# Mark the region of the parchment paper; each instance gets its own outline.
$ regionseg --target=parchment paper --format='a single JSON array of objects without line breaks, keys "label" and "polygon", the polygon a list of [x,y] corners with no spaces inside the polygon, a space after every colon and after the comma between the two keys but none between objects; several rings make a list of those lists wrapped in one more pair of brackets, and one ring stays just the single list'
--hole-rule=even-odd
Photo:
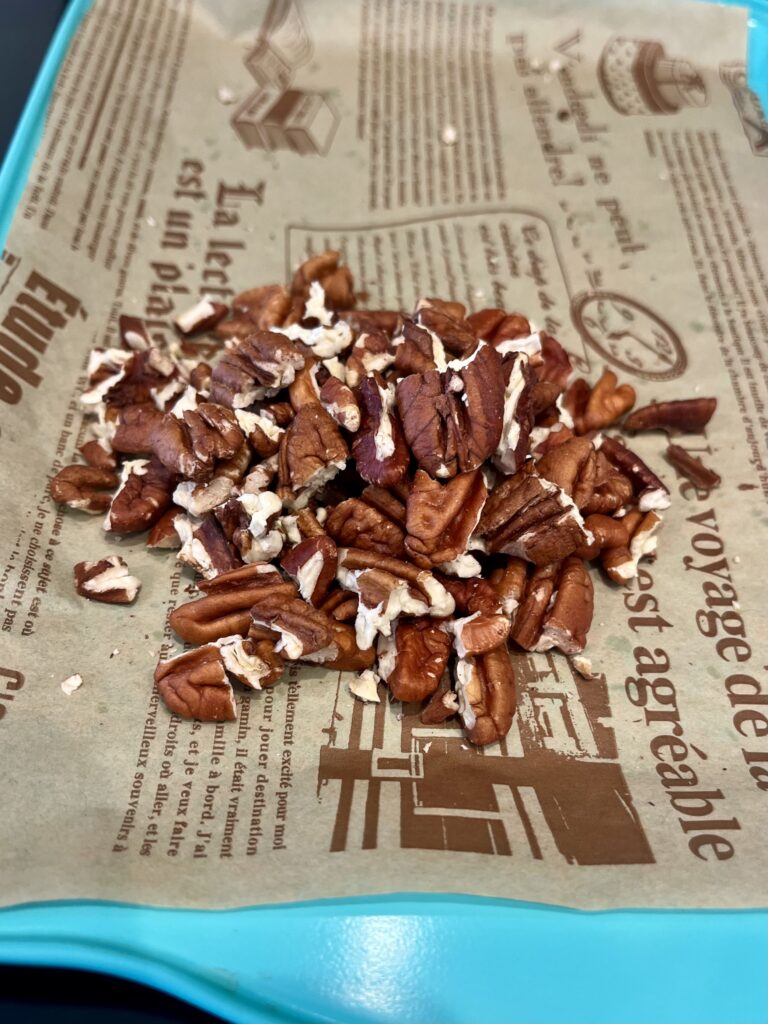
[{"label": "parchment paper", "polygon": [[[394,0],[207,0],[97,2],[75,38],[59,79],[42,142],[0,266],[0,720],[3,902],[83,897],[209,907],[390,891],[467,892],[596,908],[618,906],[754,906],[764,904],[768,791],[768,679],[764,604],[768,571],[766,419],[768,128],[744,81],[745,12],[702,4],[485,4]],[[663,437],[640,438],[636,448],[658,468],[674,494],[656,560],[627,591],[601,585],[588,649],[598,678],[581,680],[559,654],[516,657],[520,710],[502,746],[472,750],[457,728],[424,728],[415,708],[355,702],[342,675],[295,669],[273,692],[238,696],[239,722],[216,726],[172,719],[152,691],[153,666],[176,647],[165,627],[167,609],[189,597],[193,577],[166,552],[147,553],[143,538],[111,538],[96,519],[58,510],[46,495],[49,476],[73,460],[84,435],[77,399],[90,346],[115,343],[118,312],[146,316],[156,337],[172,339],[172,317],[202,294],[225,300],[249,285],[284,280],[307,252],[342,247],[370,306],[409,306],[423,293],[522,311],[565,343],[580,371],[595,379],[606,364],[636,386],[641,401],[715,394],[720,406],[706,433],[680,442],[723,475],[720,490],[696,493],[662,459]],[[144,585],[135,607],[87,604],[73,591],[72,564],[121,552]],[[77,671],[85,684],[68,698],[59,683]]]}]

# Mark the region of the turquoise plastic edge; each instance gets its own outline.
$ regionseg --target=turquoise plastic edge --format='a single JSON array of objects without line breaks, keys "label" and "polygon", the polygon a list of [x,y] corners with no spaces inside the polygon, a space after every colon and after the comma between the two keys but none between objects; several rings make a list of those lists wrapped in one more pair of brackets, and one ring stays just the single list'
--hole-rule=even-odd
[{"label": "turquoise plastic edge", "polygon": [[44,128],[47,110],[60,67],[65,57],[72,37],[94,0],[71,0],[69,5],[57,28],[26,103],[0,169],[0,251],[4,245],[18,203],[22,195],[33,159]]},{"label": "turquoise plastic edge", "polygon": [[[542,905],[466,896],[393,894],[389,896],[241,908],[223,911],[187,911],[94,901],[67,901],[11,907],[0,911],[0,960],[7,963],[84,968],[121,976],[157,987],[240,1024],[304,1021],[350,1023],[361,1021],[424,1022],[436,1020],[587,1024],[763,1024],[768,1022],[768,911],[704,911],[626,910],[588,913]],[[72,36],[93,0],[72,0],[53,38],[0,170],[0,245],[5,240],[40,138],[56,77]],[[752,2],[748,39],[749,82],[768,111],[768,3]]]}]

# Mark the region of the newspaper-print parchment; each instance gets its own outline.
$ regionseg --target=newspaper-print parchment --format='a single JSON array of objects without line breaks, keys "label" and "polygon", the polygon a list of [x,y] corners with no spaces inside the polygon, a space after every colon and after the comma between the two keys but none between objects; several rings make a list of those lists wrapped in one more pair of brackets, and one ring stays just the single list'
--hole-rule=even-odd
[{"label": "newspaper-print parchment", "polygon": [[[767,382],[768,320],[768,127],[744,80],[744,12],[699,4],[490,4],[441,0],[261,0],[257,2],[97,2],[72,43],[0,269],[0,705],[3,902],[81,897],[208,907],[405,890],[467,892],[579,906],[752,906],[764,904],[768,816],[768,654],[764,618],[768,554]],[[50,476],[73,460],[85,433],[77,400],[90,347],[115,343],[118,313],[142,315],[160,341],[173,338],[172,317],[203,294],[225,301],[248,285],[283,280],[305,255],[330,245],[342,249],[370,306],[409,307],[423,293],[522,311],[563,341],[580,372],[596,378],[606,364],[638,389],[639,401],[717,395],[720,408],[706,432],[680,442],[722,474],[722,488],[699,492],[663,462],[661,437],[638,439],[637,450],[661,470],[674,495],[657,559],[627,591],[600,585],[589,651],[597,677],[582,680],[558,654],[516,656],[520,706],[509,737],[495,748],[472,749],[457,728],[424,728],[414,707],[353,701],[344,676],[296,668],[274,691],[238,696],[238,722],[223,726],[170,717],[151,686],[156,661],[177,648],[165,625],[168,609],[189,598],[193,576],[137,538],[109,538],[99,520],[59,510],[46,495]],[[118,552],[145,585],[130,609],[85,603],[73,590],[72,565]],[[67,698],[59,683],[80,672],[84,686]]]}]

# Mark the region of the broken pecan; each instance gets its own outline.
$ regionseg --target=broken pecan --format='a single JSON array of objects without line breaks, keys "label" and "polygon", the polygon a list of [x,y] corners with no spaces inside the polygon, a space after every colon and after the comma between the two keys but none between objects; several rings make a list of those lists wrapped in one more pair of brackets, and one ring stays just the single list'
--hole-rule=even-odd
[{"label": "broken pecan", "polygon": [[535,466],[539,475],[555,484],[573,499],[576,506],[580,509],[586,504],[593,492],[596,472],[596,457],[591,441],[585,438],[573,437],[547,452]]},{"label": "broken pecan", "polygon": [[209,513],[196,529],[185,516],[177,517],[174,522],[176,531],[182,543],[176,560],[189,565],[208,579],[237,568],[244,564],[235,547],[229,541],[216,519]]},{"label": "broken pecan", "polygon": [[[291,303],[289,293],[285,287],[275,284],[250,289],[235,296],[232,303],[233,313],[239,318],[244,318],[258,329],[265,330],[282,325],[290,310]],[[225,333],[226,322],[217,325],[218,336],[230,337]]]},{"label": "broken pecan", "polygon": [[89,465],[95,468],[103,470],[114,471],[117,465],[117,461],[109,444],[100,440],[94,439],[83,444],[79,449],[80,453]]},{"label": "broken pecan", "polygon": [[332,621],[325,613],[298,597],[262,594],[251,608],[251,618],[254,625],[267,627],[280,635],[275,650],[289,660],[299,660],[321,662],[334,659],[339,653],[333,639],[334,634]]},{"label": "broken pecan", "polygon": [[120,485],[111,503],[104,522],[104,529],[119,534],[124,534],[143,531],[154,525],[168,508],[171,503],[175,479],[173,475],[161,462],[154,458],[149,460],[136,460],[123,463]]},{"label": "broken pecan", "polygon": [[476,534],[486,540],[489,551],[515,555],[539,565],[545,565],[569,555],[588,539],[583,521],[572,499],[558,486],[533,474],[521,472],[512,477],[506,478],[491,492],[480,519]]},{"label": "broken pecan", "polygon": [[444,484],[435,480],[422,470],[418,470],[408,498],[405,547],[412,560],[424,568],[452,562],[466,552],[469,539],[478,523],[487,495],[487,490],[481,470],[460,474]]},{"label": "broken pecan", "polygon": [[[445,350],[441,339],[436,333],[425,328],[409,318],[404,321],[401,335],[396,342],[394,367],[399,376],[434,370],[444,371],[446,367]],[[474,337],[470,336],[471,345],[475,343]]]},{"label": "broken pecan", "polygon": [[451,688],[449,674],[445,673],[440,682],[437,689],[432,695],[422,711],[420,717],[421,722],[426,725],[441,724],[456,714],[460,708],[455,691]]},{"label": "broken pecan", "polygon": [[346,382],[349,387],[356,388],[364,378],[375,372],[382,373],[394,363],[395,355],[388,336],[384,331],[376,329],[369,329],[360,334],[353,344],[346,361]]},{"label": "broken pecan", "polygon": [[199,644],[212,642],[220,638],[237,634],[246,635],[251,624],[250,608],[259,600],[269,596],[289,600],[297,594],[293,584],[285,581],[273,566],[259,563],[224,573],[212,579],[198,582],[198,589],[204,591],[206,596],[179,606],[170,613],[169,622],[175,633],[185,642]]},{"label": "broken pecan", "polygon": [[454,619],[451,624],[457,654],[461,658],[483,654],[493,650],[505,643],[510,632],[511,622],[508,616],[500,613],[494,614],[477,611],[466,617]]},{"label": "broken pecan", "polygon": [[290,286],[291,308],[290,319],[301,320],[304,316],[304,310],[310,295],[311,284],[315,282],[322,286],[328,308],[334,310],[349,310],[354,304],[353,279],[348,267],[340,265],[341,253],[331,249],[310,257],[302,263],[296,271]]},{"label": "broken pecan", "polygon": [[429,617],[399,620],[392,637],[380,637],[378,645],[378,670],[381,677],[388,685],[394,699],[405,702],[417,702],[425,699],[435,692],[443,675],[451,650],[451,639],[442,624]]},{"label": "broken pecan", "polygon": [[501,472],[512,475],[519,470],[522,466],[528,451],[530,433],[533,426],[535,411],[533,400],[534,387],[553,388],[551,384],[544,382],[534,384],[533,373],[529,365],[528,357],[524,354],[518,354],[503,363],[505,384],[502,429],[500,441],[494,455],[494,463]]},{"label": "broken pecan", "polygon": [[150,348],[152,343],[145,321],[137,317],[126,315],[121,315],[118,320],[118,330],[121,342],[126,348],[135,351],[142,351]]},{"label": "broken pecan", "polygon": [[[497,591],[491,583],[479,576],[466,579],[457,579],[440,575],[439,580],[455,601],[455,610],[463,615],[471,615],[478,611],[486,614],[494,614],[501,610],[502,606]],[[528,571],[524,568],[524,575]],[[520,562],[524,567],[526,563]]]},{"label": "broken pecan", "polygon": [[639,511],[662,510],[669,507],[671,501],[668,489],[650,468],[633,452],[615,439],[606,437],[603,441],[600,449],[614,466],[632,482],[635,493],[638,497]]},{"label": "broken pecan", "polygon": [[207,645],[159,663],[155,672],[155,681],[159,693],[169,710],[183,718],[196,719],[203,721],[235,721],[236,709],[232,687],[227,677],[219,648],[214,645]]},{"label": "broken pecan", "polygon": [[541,363],[536,370],[537,380],[542,381],[548,381],[556,383],[561,390],[565,387],[572,371],[570,358],[558,341],[553,337],[542,331],[539,335],[541,346]]},{"label": "broken pecan", "polygon": [[78,594],[91,600],[114,604],[129,604],[136,598],[141,586],[140,580],[130,574],[126,562],[119,556],[113,555],[97,561],[77,563],[74,567],[75,588]]},{"label": "broken pecan", "polygon": [[219,648],[224,666],[227,672],[249,689],[260,690],[278,681],[282,674],[284,667],[283,658],[275,651],[275,643],[271,640],[234,635],[217,640],[215,645]]},{"label": "broken pecan", "polygon": [[175,525],[177,518],[184,513],[177,507],[171,507],[154,525],[149,532],[146,543],[147,548],[158,549],[178,549],[181,545],[181,540]]},{"label": "broken pecan", "polygon": [[118,486],[118,476],[111,470],[77,464],[66,467],[54,476],[49,487],[51,495],[54,501],[91,514],[98,514],[108,510],[112,500],[111,491]]},{"label": "broken pecan", "polygon": [[397,558],[402,558],[405,553],[405,531],[377,508],[362,499],[351,498],[340,503],[331,510],[325,525],[328,533],[342,546],[374,551]]},{"label": "broken pecan", "polygon": [[708,424],[717,407],[717,398],[693,398],[695,399],[670,401],[650,404],[634,411],[625,421],[623,425],[626,430],[633,432],[658,429],[683,432],[700,432]]},{"label": "broken pecan", "polygon": [[361,413],[356,399],[349,386],[331,374],[320,389],[319,397],[323,406],[336,422],[349,432],[354,433],[359,429],[361,421]]},{"label": "broken pecan", "polygon": [[348,449],[335,422],[320,405],[306,405],[299,410],[281,440],[279,456],[279,495],[298,508],[306,504],[310,496],[321,488],[345,466],[348,454]]},{"label": "broken pecan", "polygon": [[516,642],[525,649],[533,651],[545,651],[555,647],[567,654],[580,653],[584,648],[593,613],[593,587],[591,579],[582,559],[571,555],[561,563],[538,568],[531,576],[528,589],[516,615],[512,634]]},{"label": "broken pecan", "polygon": [[230,540],[245,563],[267,562],[279,555],[284,545],[283,533],[277,528],[277,520],[283,504],[277,495],[268,490],[257,493],[244,493],[230,499],[213,511],[226,536]]},{"label": "broken pecan", "polygon": [[514,669],[507,648],[503,646],[480,656],[457,659],[455,670],[456,691],[458,696],[459,711],[469,740],[480,747],[503,739],[509,731],[514,713],[516,700]]},{"label": "broken pecan", "polygon": [[362,648],[357,645],[355,629],[345,623],[331,619],[332,644],[337,650],[335,657],[325,657],[322,662],[323,666],[328,669],[343,671],[360,671],[371,667],[374,663],[376,656],[374,647]]},{"label": "broken pecan", "polygon": [[241,449],[245,439],[233,412],[229,409],[211,402],[197,403],[196,397],[191,395],[196,407],[179,407],[179,402],[171,412],[165,414],[155,428],[152,437],[154,451],[158,459],[171,470],[193,481],[204,481],[211,477],[217,462],[232,459]]},{"label": "broken pecan", "polygon": [[254,453],[261,459],[266,459],[278,451],[281,437],[284,431],[274,420],[271,415],[255,413],[239,409],[235,409],[235,418],[240,428],[245,435]]},{"label": "broken pecan", "polygon": [[154,455],[154,441],[155,431],[163,420],[164,414],[152,402],[122,407],[119,411],[116,430],[111,442],[113,450],[123,454],[144,455]]},{"label": "broken pecan", "polygon": [[606,545],[601,552],[600,558],[603,569],[614,583],[625,586],[637,575],[639,561],[644,557],[655,558],[657,543],[656,534],[662,524],[662,518],[652,511],[644,514],[638,510],[632,510],[621,521],[624,527],[625,537],[624,543],[612,546]]},{"label": "broken pecan", "polygon": [[182,334],[189,335],[208,331],[227,315],[228,307],[221,303],[213,302],[209,299],[204,297],[192,306],[178,315],[174,320],[174,324]]},{"label": "broken pecan", "polygon": [[257,330],[232,346],[223,356],[212,372],[210,394],[211,401],[233,408],[246,408],[254,402],[277,392],[292,383],[297,372],[303,368],[305,360],[304,352],[295,343],[280,333]]},{"label": "broken pecan", "polygon": [[374,373],[362,380],[359,389],[361,409],[361,424],[353,442],[352,451],[359,475],[370,483],[384,487],[391,487],[403,479],[408,469],[409,455],[402,429],[395,408],[395,388],[384,381],[380,374]]},{"label": "broken pecan", "polygon": [[295,579],[301,596],[304,600],[316,607],[321,606],[330,586],[335,579],[338,559],[336,543],[328,536],[316,536],[305,539],[285,553],[280,561],[284,570]]},{"label": "broken pecan", "polygon": [[592,430],[599,430],[615,422],[635,404],[636,392],[630,384],[618,385],[617,374],[605,367],[603,373],[594,387],[585,391],[578,380],[566,392],[565,405],[571,414],[577,434],[583,434]]},{"label": "broken pecan", "polygon": [[720,485],[721,479],[717,473],[705,466],[701,460],[693,456],[681,446],[670,444],[666,452],[666,457],[675,469],[693,483],[697,488],[710,490]]},{"label": "broken pecan", "polygon": [[592,494],[582,507],[583,513],[590,514],[596,513],[607,514],[622,509],[633,499],[633,487],[631,481],[610,462],[602,451],[596,451],[594,485]]},{"label": "broken pecan", "polygon": [[[512,557],[506,557],[503,564],[493,569],[489,578],[489,582],[501,603],[501,609],[505,615],[512,616],[516,613],[527,585],[527,564],[523,559]],[[468,606],[467,611],[471,612],[477,610]]]}]

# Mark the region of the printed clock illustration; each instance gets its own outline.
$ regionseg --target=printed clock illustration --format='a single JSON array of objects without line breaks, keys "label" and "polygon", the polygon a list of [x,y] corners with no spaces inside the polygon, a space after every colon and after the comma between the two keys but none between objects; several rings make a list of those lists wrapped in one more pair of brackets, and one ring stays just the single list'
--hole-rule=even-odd
[{"label": "printed clock illustration", "polygon": [[643,379],[655,381],[671,380],[682,375],[687,365],[687,357],[680,338],[670,325],[645,305],[617,293],[607,292],[588,292],[575,296],[571,309],[573,322],[586,344],[616,367]]},{"label": "printed clock illustration", "polygon": [[662,45],[658,41],[615,37],[605,45],[598,66],[598,77],[604,94],[611,106],[623,115],[672,114],[687,106],[699,108],[708,104],[708,94],[701,74],[687,60],[668,58]]}]

